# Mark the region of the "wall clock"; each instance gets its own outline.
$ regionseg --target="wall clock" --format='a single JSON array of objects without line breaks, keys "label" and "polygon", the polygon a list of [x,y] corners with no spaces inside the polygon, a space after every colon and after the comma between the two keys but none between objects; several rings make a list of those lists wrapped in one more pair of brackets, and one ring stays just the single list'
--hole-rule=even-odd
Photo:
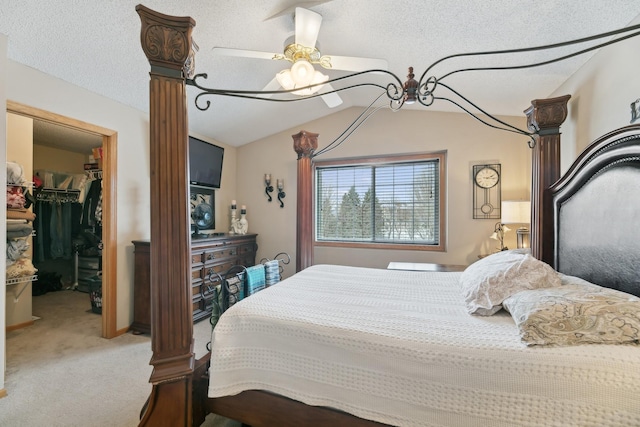
[{"label": "wall clock", "polygon": [[473,188],[473,219],[499,219],[501,216],[500,208],[501,208],[501,164],[480,164],[473,166],[472,170]]}]

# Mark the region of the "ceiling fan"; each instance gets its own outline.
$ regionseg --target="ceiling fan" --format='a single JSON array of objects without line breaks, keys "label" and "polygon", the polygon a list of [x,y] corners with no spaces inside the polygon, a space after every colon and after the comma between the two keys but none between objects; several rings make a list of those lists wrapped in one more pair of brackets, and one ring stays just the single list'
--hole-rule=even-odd
[{"label": "ceiling fan", "polygon": [[[295,22],[295,35],[293,40],[289,39],[285,42],[283,53],[277,53],[218,47],[213,48],[213,52],[220,55],[275,60],[285,60],[292,63],[291,68],[280,71],[262,90],[268,91],[277,90],[281,87],[288,90],[325,82],[330,78],[314,68],[315,64],[327,69],[357,72],[373,69],[387,70],[388,61],[381,59],[327,55],[322,55],[316,45],[322,19],[320,14],[304,8],[296,7],[294,12]],[[317,92],[325,93],[322,98],[330,109],[342,104],[342,100],[337,93],[327,93],[333,90],[332,86],[327,83],[310,88],[298,90],[291,93],[302,96],[309,95]]]}]

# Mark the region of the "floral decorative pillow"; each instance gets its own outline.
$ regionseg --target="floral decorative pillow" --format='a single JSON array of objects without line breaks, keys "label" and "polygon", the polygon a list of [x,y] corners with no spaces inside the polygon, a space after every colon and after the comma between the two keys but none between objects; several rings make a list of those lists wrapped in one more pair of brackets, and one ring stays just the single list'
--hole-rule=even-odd
[{"label": "floral decorative pillow", "polygon": [[560,286],[560,279],[557,272],[549,265],[536,259],[527,252],[513,250],[499,252],[484,258],[468,266],[461,276],[460,281],[462,291],[465,298],[465,303],[469,313],[487,316],[495,313],[500,310],[504,299],[522,290],[555,287]]},{"label": "floral decorative pillow", "polygon": [[556,288],[529,290],[520,292],[504,300],[503,305],[511,314],[519,329],[522,341],[529,345],[573,345],[589,343],[604,343],[613,344],[629,342],[640,342],[640,298],[620,291],[599,286],[575,277],[561,275],[564,285]]}]

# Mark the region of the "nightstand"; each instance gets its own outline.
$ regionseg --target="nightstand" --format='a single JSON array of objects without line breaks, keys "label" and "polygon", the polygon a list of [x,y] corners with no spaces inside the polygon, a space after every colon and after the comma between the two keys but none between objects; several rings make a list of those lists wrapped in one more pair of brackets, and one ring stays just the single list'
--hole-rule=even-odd
[{"label": "nightstand", "polygon": [[416,271],[435,272],[460,272],[465,270],[466,266],[464,265],[443,264],[427,263],[420,263],[398,262],[390,262],[387,267],[387,269],[394,270]]}]

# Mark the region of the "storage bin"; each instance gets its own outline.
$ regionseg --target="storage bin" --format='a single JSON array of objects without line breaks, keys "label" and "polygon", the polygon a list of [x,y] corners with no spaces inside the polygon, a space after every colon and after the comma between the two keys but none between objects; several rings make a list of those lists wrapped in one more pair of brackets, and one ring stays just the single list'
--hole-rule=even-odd
[{"label": "storage bin", "polygon": [[89,294],[91,305],[91,309],[93,313],[102,314],[102,280],[100,276],[94,276],[87,280],[89,287]]},{"label": "storage bin", "polygon": [[101,270],[102,268],[101,257],[93,256],[78,256],[78,266],[80,269],[84,269]]}]

